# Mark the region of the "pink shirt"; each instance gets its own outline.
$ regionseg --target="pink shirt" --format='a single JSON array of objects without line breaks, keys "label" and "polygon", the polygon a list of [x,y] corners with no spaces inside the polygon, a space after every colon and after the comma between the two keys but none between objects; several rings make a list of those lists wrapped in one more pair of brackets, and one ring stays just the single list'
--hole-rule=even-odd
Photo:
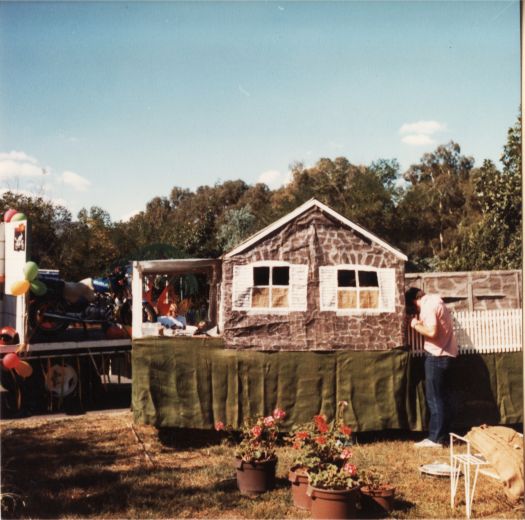
[{"label": "pink shirt", "polygon": [[426,327],[436,327],[436,335],[433,339],[425,337],[424,348],[426,351],[435,356],[449,356],[456,357],[458,353],[458,347],[453,328],[453,320],[450,311],[446,306],[441,298],[437,295],[430,294],[422,297],[420,301],[420,319]]}]

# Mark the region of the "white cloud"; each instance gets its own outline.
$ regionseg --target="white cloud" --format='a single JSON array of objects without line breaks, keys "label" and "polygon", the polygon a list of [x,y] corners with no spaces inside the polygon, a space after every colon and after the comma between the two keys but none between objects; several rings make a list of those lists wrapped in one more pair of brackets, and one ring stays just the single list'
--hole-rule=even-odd
[{"label": "white cloud", "polygon": [[261,173],[258,178],[258,182],[264,183],[268,185],[271,189],[275,189],[286,184],[290,182],[291,178],[291,172],[282,173],[277,170],[268,170]]},{"label": "white cloud", "polygon": [[421,120],[416,122],[410,123],[406,123],[401,126],[399,133],[404,134],[417,134],[432,135],[438,132],[446,131],[447,127],[446,124],[437,121],[431,120]]},{"label": "white cloud", "polygon": [[85,191],[91,186],[91,182],[78,174],[74,172],[70,171],[63,171],[61,178],[62,182],[67,185],[78,191]]},{"label": "white cloud", "polygon": [[402,124],[398,132],[404,136],[400,140],[406,144],[413,146],[423,146],[436,144],[436,141],[431,136],[447,130],[447,125],[438,121],[432,120],[422,120],[415,122]]},{"label": "white cloud", "polygon": [[432,145],[436,143],[434,140],[427,135],[423,134],[410,134],[402,137],[401,141],[406,144],[414,146],[419,146]]},{"label": "white cloud", "polygon": [[45,169],[40,166],[37,160],[23,152],[19,151],[13,151],[9,152],[4,152],[0,153],[0,180],[5,181],[18,178],[29,178],[40,177],[45,173]]},{"label": "white cloud", "polygon": [[120,218],[121,223],[122,222],[126,222],[130,220],[134,217],[141,213],[141,210],[132,210]]},{"label": "white cloud", "polygon": [[37,163],[36,159],[28,155],[24,152],[16,151],[9,152],[0,152],[0,161],[8,160],[19,161],[24,162]]}]

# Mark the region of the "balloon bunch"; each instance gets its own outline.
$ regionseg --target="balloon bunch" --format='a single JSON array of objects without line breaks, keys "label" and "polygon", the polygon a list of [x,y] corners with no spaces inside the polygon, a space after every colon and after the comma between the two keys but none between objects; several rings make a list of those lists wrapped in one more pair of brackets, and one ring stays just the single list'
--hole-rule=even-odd
[{"label": "balloon bunch", "polygon": [[29,289],[37,296],[43,296],[47,291],[47,286],[41,281],[37,279],[39,266],[33,261],[27,261],[23,269],[24,279],[14,282],[11,286],[11,293],[16,296],[24,295]]},{"label": "balloon bunch", "polygon": [[20,377],[27,378],[31,376],[33,372],[31,365],[27,362],[22,360],[16,353],[8,353],[3,357],[2,362],[3,367],[8,370],[14,370]]},{"label": "balloon bunch", "polygon": [[9,209],[5,212],[4,217],[4,222],[8,223],[12,221],[20,221],[27,220],[27,218],[25,214],[21,212],[19,212],[15,209]]}]

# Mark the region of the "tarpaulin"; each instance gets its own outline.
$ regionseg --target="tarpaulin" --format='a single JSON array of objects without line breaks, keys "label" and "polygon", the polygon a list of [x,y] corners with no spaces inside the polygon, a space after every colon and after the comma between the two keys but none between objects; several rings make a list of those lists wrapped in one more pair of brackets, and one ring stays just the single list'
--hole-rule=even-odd
[{"label": "tarpaulin", "polygon": [[[219,338],[146,338],[132,341],[132,404],[135,421],[160,427],[210,428],[219,420],[238,428],[245,418],[269,414],[277,405],[288,413],[284,427],[309,421],[315,414],[322,413],[332,419],[339,400],[348,401],[344,419],[357,431],[372,431],[388,429],[423,430],[427,422],[427,409],[425,404],[423,358],[415,357],[403,350],[377,351],[289,352],[239,351],[223,348],[223,340]],[[493,424],[516,424],[522,422],[522,352],[479,355],[462,355],[457,358],[452,380],[455,425],[466,426],[487,422]]]}]

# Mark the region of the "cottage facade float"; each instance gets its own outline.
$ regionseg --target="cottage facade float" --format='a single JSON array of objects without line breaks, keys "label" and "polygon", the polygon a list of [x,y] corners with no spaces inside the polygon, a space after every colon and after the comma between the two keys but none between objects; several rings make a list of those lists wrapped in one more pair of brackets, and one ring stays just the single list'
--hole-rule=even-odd
[{"label": "cottage facade float", "polygon": [[223,257],[220,312],[220,323],[226,348],[268,350],[383,350],[404,345],[404,281],[406,256],[383,240],[316,200],[312,199],[243,242]]}]

